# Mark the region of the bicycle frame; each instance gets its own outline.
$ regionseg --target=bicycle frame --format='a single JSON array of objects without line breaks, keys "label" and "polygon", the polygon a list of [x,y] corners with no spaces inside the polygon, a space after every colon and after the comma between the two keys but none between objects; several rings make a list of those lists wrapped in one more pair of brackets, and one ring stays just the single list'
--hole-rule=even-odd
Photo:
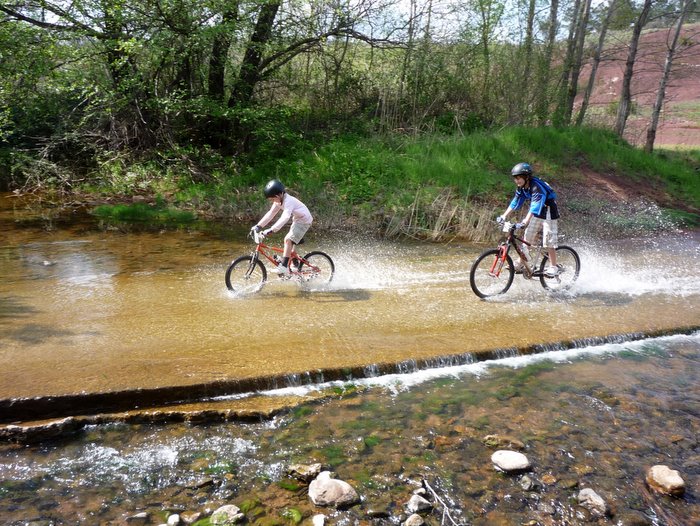
[{"label": "bicycle frame", "polygon": [[516,223],[505,222],[502,229],[507,235],[506,239],[499,244],[499,255],[496,259],[491,269],[490,274],[496,277],[499,277],[509,251],[513,247],[523,263],[523,276],[529,279],[533,277],[539,277],[540,272],[535,270],[542,251],[541,247],[538,248],[535,256],[531,259],[531,263],[527,263],[529,259],[525,254],[521,247],[524,245],[531,248],[534,245],[515,235]]},{"label": "bicycle frame", "polygon": [[[271,265],[276,267],[280,261],[277,255],[284,253],[284,249],[264,243],[265,236],[261,232],[256,232],[249,236],[254,239],[256,246],[252,254],[251,271],[261,256],[268,260]],[[310,263],[296,252],[293,247],[290,257],[289,263],[290,277],[295,275],[299,276],[310,273],[319,272],[319,268]]]}]

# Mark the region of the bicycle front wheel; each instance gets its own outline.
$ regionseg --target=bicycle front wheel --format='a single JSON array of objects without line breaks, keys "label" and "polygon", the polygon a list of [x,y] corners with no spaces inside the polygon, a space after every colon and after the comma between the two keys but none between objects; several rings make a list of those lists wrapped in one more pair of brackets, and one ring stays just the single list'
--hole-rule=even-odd
[{"label": "bicycle front wheel", "polygon": [[573,248],[566,246],[559,246],[556,250],[556,259],[559,270],[558,274],[553,277],[546,276],[544,272],[549,264],[549,259],[546,251],[540,267],[540,282],[545,289],[556,291],[561,291],[569,289],[578,278],[580,270],[580,258]]},{"label": "bicycle front wheel", "polygon": [[313,251],[304,256],[304,261],[299,268],[299,273],[302,280],[307,282],[328,283],[332,280],[335,270],[334,262],[326,253],[319,251]]},{"label": "bicycle front wheel", "polygon": [[511,287],[514,277],[514,266],[511,258],[507,253],[503,261],[500,256],[501,254],[501,249],[492,249],[481,254],[472,265],[470,273],[470,284],[474,293],[481,298],[486,298],[504,293]]},{"label": "bicycle front wheel", "polygon": [[249,255],[240,257],[233,261],[226,271],[225,278],[226,285],[229,290],[239,294],[247,294],[256,292],[260,290],[264,284],[267,278],[267,272],[262,262]]}]

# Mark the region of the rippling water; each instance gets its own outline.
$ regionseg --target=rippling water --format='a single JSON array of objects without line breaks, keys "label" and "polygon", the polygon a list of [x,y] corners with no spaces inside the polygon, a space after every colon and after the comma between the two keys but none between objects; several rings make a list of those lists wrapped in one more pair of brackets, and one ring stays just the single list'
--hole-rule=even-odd
[{"label": "rippling water", "polygon": [[[306,387],[345,390],[339,398],[305,406],[268,422],[241,424],[146,426],[98,425],[70,440],[30,447],[4,447],[0,452],[0,519],[3,524],[20,524],[39,519],[41,524],[116,524],[139,511],[148,511],[153,524],[164,521],[163,510],[204,511],[225,503],[259,503],[251,520],[279,520],[292,507],[307,517],[323,511],[340,524],[355,523],[377,513],[397,524],[416,484],[425,479],[448,507],[458,524],[584,524],[588,513],[571,498],[583,487],[591,487],[604,498],[614,514],[604,524],[691,525],[700,517],[698,436],[700,431],[700,333],[509,359],[383,378],[347,385]],[[363,503],[341,513],[313,507],[303,489],[290,484],[285,470],[291,462],[326,464],[358,490]],[[489,434],[506,435],[521,442],[534,467],[529,476],[536,481],[535,489],[523,490],[521,477],[496,473],[489,461],[493,449],[482,440]],[[689,489],[681,500],[652,494],[644,485],[644,472],[653,464],[665,464],[680,471]],[[431,523],[441,520],[436,510]],[[268,396],[288,394],[283,389]]]}]

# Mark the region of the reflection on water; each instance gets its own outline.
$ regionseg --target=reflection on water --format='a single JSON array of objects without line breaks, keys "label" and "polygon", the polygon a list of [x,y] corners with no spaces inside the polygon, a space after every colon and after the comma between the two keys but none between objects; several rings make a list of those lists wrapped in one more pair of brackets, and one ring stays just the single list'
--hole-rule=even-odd
[{"label": "reflection on water", "polygon": [[[340,399],[302,407],[271,422],[247,424],[94,427],[72,440],[42,446],[0,449],[0,519],[5,524],[21,524],[32,520],[59,523],[110,524],[142,510],[150,514],[152,524],[164,523],[164,511],[198,512],[225,504],[259,502],[248,518],[265,522],[279,520],[292,507],[308,519],[315,513],[325,512],[339,525],[386,516],[389,523],[399,523],[405,505],[421,478],[430,482],[459,524],[587,524],[587,511],[575,505],[575,493],[587,486],[604,497],[614,515],[598,524],[692,525],[700,514],[700,502],[695,491],[700,481],[697,439],[700,428],[700,334],[510,359],[374,380],[374,387],[352,391]],[[304,488],[297,489],[286,479],[286,467],[293,463],[323,462],[357,489],[363,503],[343,512],[312,507]],[[533,464],[531,488],[521,476],[505,476],[493,470],[489,458],[494,449],[483,438],[497,433],[523,443],[525,453]],[[673,499],[651,494],[642,483],[646,469],[660,462],[680,471],[689,489],[684,499]],[[442,515],[438,508],[429,521],[436,524]]]}]

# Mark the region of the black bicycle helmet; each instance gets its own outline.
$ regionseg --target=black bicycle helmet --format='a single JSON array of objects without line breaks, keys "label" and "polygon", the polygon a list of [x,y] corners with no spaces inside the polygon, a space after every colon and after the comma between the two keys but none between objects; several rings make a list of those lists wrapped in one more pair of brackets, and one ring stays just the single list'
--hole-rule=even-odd
[{"label": "black bicycle helmet", "polygon": [[526,162],[521,162],[514,166],[511,171],[511,176],[514,177],[518,176],[531,177],[533,173],[532,167]]},{"label": "black bicycle helmet", "polygon": [[285,187],[282,182],[276,179],[274,179],[269,181],[266,185],[264,189],[264,194],[266,198],[274,197],[285,192]]}]

